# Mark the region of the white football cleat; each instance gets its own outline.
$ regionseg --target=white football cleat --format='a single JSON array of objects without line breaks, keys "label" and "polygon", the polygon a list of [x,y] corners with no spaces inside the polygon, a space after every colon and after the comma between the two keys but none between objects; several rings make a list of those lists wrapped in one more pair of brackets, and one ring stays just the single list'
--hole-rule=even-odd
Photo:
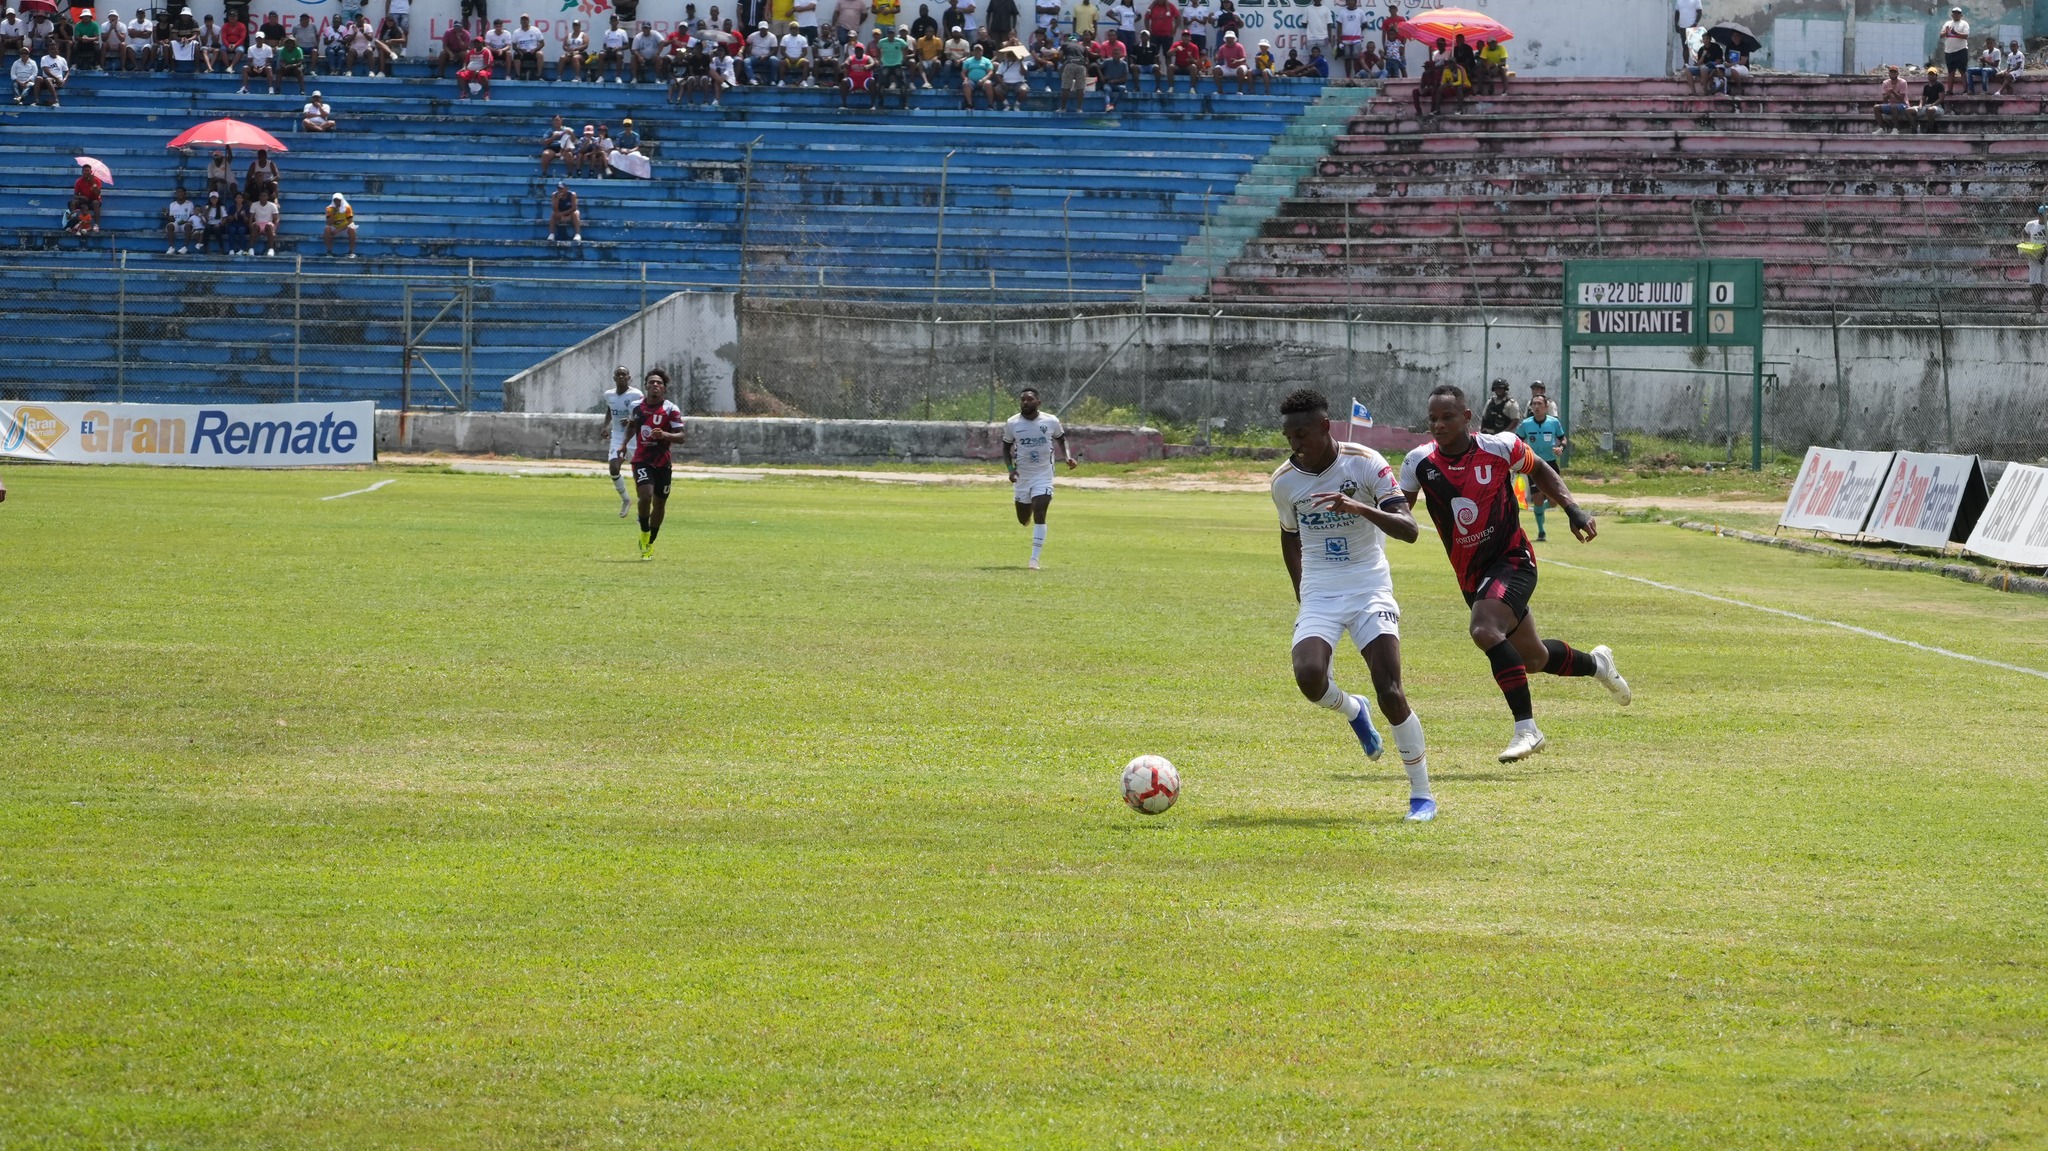
[{"label": "white football cleat", "polygon": [[1535,754],[1543,749],[1547,742],[1540,730],[1533,729],[1518,731],[1509,745],[1498,756],[1499,762],[1506,763],[1517,762]]},{"label": "white football cleat", "polygon": [[1611,649],[1604,645],[1594,647],[1591,653],[1596,662],[1595,679],[1608,689],[1622,707],[1632,702],[1632,692],[1627,682],[1618,672]]}]

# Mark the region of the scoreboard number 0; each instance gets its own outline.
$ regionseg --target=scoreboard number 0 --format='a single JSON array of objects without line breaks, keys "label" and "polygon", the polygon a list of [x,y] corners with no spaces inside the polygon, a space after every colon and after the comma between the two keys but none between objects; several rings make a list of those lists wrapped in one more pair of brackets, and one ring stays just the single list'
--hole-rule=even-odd
[{"label": "scoreboard number 0", "polygon": [[1733,305],[1735,296],[1734,281],[1712,281],[1709,286],[1709,305],[1728,306]]}]

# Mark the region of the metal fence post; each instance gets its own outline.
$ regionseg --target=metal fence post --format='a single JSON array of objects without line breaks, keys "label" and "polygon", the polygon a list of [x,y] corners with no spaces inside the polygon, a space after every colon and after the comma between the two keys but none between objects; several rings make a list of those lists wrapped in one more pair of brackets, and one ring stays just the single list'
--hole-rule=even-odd
[{"label": "metal fence post", "polygon": [[301,401],[302,329],[302,300],[303,254],[295,253],[295,263],[293,281],[293,383],[292,396],[295,403]]},{"label": "metal fence post", "polygon": [[411,411],[411,387],[414,333],[412,317],[412,293],[410,284],[402,284],[401,288],[402,296],[401,330],[402,338],[401,353],[402,357],[401,376],[401,411]]},{"label": "metal fence post", "polygon": [[462,288],[461,359],[462,410],[469,411],[474,410],[473,359],[474,334],[473,327],[473,305],[475,282],[474,257],[466,263],[466,275]]},{"label": "metal fence post", "polygon": [[117,313],[115,365],[116,370],[117,402],[125,401],[125,375],[126,359],[125,336],[126,319],[125,308],[125,290],[127,254],[124,250],[119,255],[117,270]]},{"label": "metal fence post", "polygon": [[996,293],[996,281],[994,269],[990,268],[989,274],[988,315],[988,364],[989,372],[988,395],[989,399],[987,422],[993,424],[995,415],[997,374]]},{"label": "metal fence post", "polygon": [[945,236],[945,223],[948,197],[950,160],[957,150],[949,150],[942,159],[941,183],[939,189],[936,236],[932,283],[934,315],[937,315]]},{"label": "metal fence post", "polygon": [[746,290],[748,258],[747,253],[749,237],[753,181],[752,174],[754,148],[766,137],[758,136],[745,146],[742,173],[742,203],[738,261],[738,295],[743,298]]},{"label": "metal fence post", "polygon": [[643,378],[647,370],[646,340],[648,273],[647,264],[643,261],[640,265],[639,310],[636,325],[639,337],[639,354],[638,359],[639,371]]},{"label": "metal fence post", "polygon": [[1149,275],[1143,275],[1141,279],[1139,298],[1140,308],[1140,335],[1143,345],[1143,364],[1139,384],[1140,391],[1138,407],[1141,422],[1146,414],[1149,389],[1149,379],[1153,369],[1152,348],[1149,329]]}]

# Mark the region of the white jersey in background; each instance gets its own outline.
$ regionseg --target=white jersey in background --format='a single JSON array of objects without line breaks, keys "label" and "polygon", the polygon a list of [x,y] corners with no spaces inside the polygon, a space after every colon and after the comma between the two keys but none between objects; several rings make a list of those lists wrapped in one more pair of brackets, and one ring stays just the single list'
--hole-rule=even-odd
[{"label": "white jersey in background", "polygon": [[1394,471],[1377,451],[1358,445],[1339,442],[1337,460],[1323,473],[1309,474],[1289,463],[1282,464],[1272,477],[1272,495],[1283,530],[1300,534],[1302,571],[1299,610],[1293,644],[1313,635],[1335,646],[1345,629],[1360,650],[1382,634],[1398,635],[1398,614],[1381,530],[1362,517],[1318,508],[1314,496],[1339,491],[1373,508],[1402,497]]},{"label": "white jersey in background", "polygon": [[1017,476],[1015,501],[1025,504],[1037,495],[1051,495],[1055,461],[1054,443],[1064,435],[1064,429],[1057,417],[1042,412],[1037,418],[1027,419],[1021,414],[1012,415],[1005,423],[1002,435],[1004,443],[1013,445],[1013,459]]},{"label": "white jersey in background", "polygon": [[629,387],[623,394],[608,388],[604,394],[604,402],[609,418],[610,432],[608,458],[617,457],[624,446],[627,427],[635,407],[643,400],[643,393],[638,389]]}]

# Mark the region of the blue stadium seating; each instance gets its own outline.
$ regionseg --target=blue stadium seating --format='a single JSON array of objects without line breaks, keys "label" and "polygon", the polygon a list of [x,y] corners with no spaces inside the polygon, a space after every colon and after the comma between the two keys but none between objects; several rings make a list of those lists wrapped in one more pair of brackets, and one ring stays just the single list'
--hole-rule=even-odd
[{"label": "blue stadium seating", "polygon": [[[839,110],[837,94],[810,88],[729,90],[722,108],[668,106],[660,86],[498,82],[491,102],[457,102],[453,80],[323,76],[312,79],[344,123],[336,134],[297,133],[297,93],[237,95],[231,78],[86,73],[74,79],[61,110],[0,105],[0,162],[11,175],[0,189],[0,280],[9,320],[46,333],[33,349],[9,348],[8,390],[45,398],[106,394],[116,337],[135,368],[121,381],[128,398],[210,395],[276,398],[296,381],[306,397],[396,399],[403,283],[477,272],[476,405],[496,407],[498,381],[628,315],[639,300],[628,281],[736,285],[745,230],[746,283],[908,293],[931,289],[942,158],[949,152],[942,284],[1025,300],[1068,289],[1129,294],[1172,258],[1321,89],[1314,81],[1279,81],[1272,96],[1139,96],[1114,114],[1054,115],[1046,93],[1026,113],[964,112],[948,91],[918,92],[910,111]],[[257,124],[283,139],[284,230],[278,260],[164,254],[159,214],[180,179],[203,198],[204,152],[185,157],[164,145],[189,125],[227,115]],[[655,180],[579,179],[586,244],[549,244],[537,141],[556,112],[575,126],[633,118],[655,155]],[[79,239],[59,233],[76,152],[100,157],[115,170],[99,237]],[[351,199],[363,226],[359,261],[321,255],[319,211],[336,190]],[[296,255],[308,273],[294,300],[279,271]],[[747,144],[754,140],[750,204],[742,193]],[[293,308],[305,324],[291,343]]]}]

